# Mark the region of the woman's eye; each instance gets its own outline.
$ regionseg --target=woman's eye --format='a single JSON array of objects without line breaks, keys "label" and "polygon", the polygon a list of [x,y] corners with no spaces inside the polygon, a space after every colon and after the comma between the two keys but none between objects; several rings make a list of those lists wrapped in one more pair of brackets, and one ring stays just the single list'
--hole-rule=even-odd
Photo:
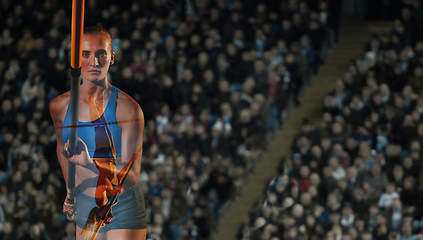
[{"label": "woman's eye", "polygon": [[87,53],[82,53],[82,57],[88,57],[90,55]]}]

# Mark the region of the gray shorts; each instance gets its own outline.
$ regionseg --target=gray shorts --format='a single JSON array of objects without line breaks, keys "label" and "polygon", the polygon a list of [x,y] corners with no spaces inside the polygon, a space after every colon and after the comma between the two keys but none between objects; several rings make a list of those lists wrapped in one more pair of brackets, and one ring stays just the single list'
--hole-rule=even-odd
[{"label": "gray shorts", "polygon": [[[99,233],[104,233],[113,229],[146,229],[147,225],[146,220],[146,215],[143,191],[140,184],[136,184],[132,189],[119,195],[117,204],[112,207],[112,212],[114,217],[109,224],[100,228]],[[82,229],[84,227],[89,214],[92,209],[97,206],[95,202],[95,198],[87,195],[77,189],[75,190],[76,206],[76,225]]]}]

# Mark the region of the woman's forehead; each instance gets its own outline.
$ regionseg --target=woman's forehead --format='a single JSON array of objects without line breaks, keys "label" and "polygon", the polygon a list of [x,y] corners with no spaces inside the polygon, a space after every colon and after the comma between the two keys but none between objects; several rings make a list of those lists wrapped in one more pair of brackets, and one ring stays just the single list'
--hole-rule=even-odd
[{"label": "woman's forehead", "polygon": [[91,50],[96,49],[94,50],[101,49],[106,49],[110,47],[110,42],[106,36],[102,34],[94,34],[96,35],[90,34],[85,34],[87,35],[83,35],[82,48],[84,50]]}]

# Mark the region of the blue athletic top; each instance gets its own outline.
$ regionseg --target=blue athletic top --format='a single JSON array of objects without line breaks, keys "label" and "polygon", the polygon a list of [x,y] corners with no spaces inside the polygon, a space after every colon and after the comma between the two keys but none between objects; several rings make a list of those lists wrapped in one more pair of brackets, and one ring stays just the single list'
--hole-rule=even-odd
[{"label": "blue athletic top", "polygon": [[[84,122],[78,121],[78,136],[87,146],[90,158],[112,158],[113,156],[111,149],[109,137],[112,135],[116,155],[114,157],[121,157],[121,138],[122,130],[117,123],[116,114],[116,101],[119,89],[112,85],[112,92],[103,114],[96,120],[89,122]],[[62,135],[62,140],[64,144],[69,140],[69,125],[70,107],[69,105],[63,122]]]}]

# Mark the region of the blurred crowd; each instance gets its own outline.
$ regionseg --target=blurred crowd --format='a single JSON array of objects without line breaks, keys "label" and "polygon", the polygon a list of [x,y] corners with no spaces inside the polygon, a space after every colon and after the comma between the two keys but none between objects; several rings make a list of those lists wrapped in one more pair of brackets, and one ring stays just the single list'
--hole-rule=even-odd
[{"label": "blurred crowd", "polygon": [[306,118],[298,135],[292,141],[292,155],[283,157],[278,170],[279,176],[273,179],[266,188],[266,199],[257,203],[251,210],[249,221],[240,227],[237,239],[266,240],[315,240],[324,239],[347,240],[408,240],[423,239],[423,208],[420,204],[423,200],[422,156],[423,142],[423,41],[418,30],[423,16],[422,1],[404,1],[404,5],[400,10],[400,18],[394,20],[392,30],[384,40],[376,34],[371,35],[365,48],[365,53],[362,58],[350,60],[342,77],[335,81],[334,88],[323,100],[323,110],[319,123],[313,124]]},{"label": "blurred crowd", "polygon": [[[144,148],[140,180],[146,201],[149,240],[195,240],[208,239],[228,201],[232,199],[248,174],[269,139],[269,134],[281,125],[282,114],[290,104],[299,105],[298,97],[301,87],[316,73],[328,50],[337,41],[340,6],[339,0],[313,1],[243,1],[235,0],[199,1],[196,6],[190,1],[135,1],[86,0],[85,26],[100,24],[110,32],[116,63],[109,68],[108,81],[130,95],[139,103],[145,115]],[[68,221],[61,209],[66,192],[64,181],[56,155],[56,138],[49,112],[49,104],[52,99],[69,89],[70,27],[71,3],[57,0],[1,0],[0,5],[0,137],[0,239],[66,240],[75,239],[75,223]]]}]

